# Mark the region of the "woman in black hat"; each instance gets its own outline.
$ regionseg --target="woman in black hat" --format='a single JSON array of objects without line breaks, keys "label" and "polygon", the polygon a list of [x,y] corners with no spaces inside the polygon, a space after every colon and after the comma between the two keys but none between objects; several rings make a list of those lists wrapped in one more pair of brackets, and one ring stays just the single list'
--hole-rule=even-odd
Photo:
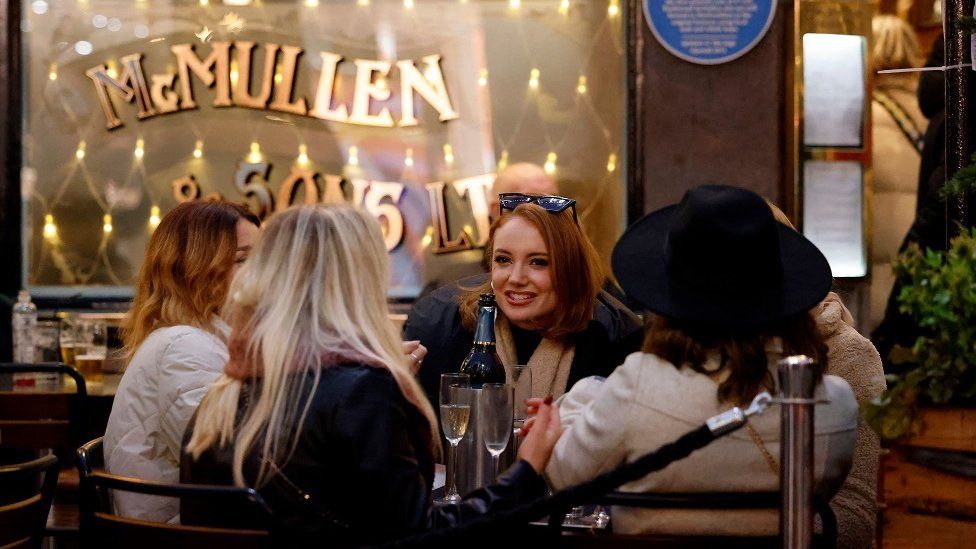
[{"label": "woman in black hat", "polygon": [[[630,227],[613,251],[613,269],[627,295],[654,313],[647,321],[642,352],[633,354],[605,380],[590,378],[580,381],[560,402],[565,433],[558,443],[546,472],[556,489],[579,482],[657,449],[731,406],[747,403],[759,392],[773,389],[776,360],[787,355],[805,354],[818,360],[816,397],[830,401],[816,409],[815,458],[818,493],[829,497],[840,486],[850,466],[857,428],[857,402],[848,384],[838,377],[824,375],[826,348],[808,312],[828,294],[832,276],[825,257],[803,236],[776,221],[763,199],[750,191],[726,186],[703,186],[688,191],[680,203],[649,214]],[[721,439],[660,472],[623,486],[622,490],[641,492],[735,492],[776,491],[779,487],[779,417],[774,413],[752,418],[746,428]],[[763,510],[717,511],[619,509],[613,514],[616,533],[658,532],[676,534],[763,535],[777,532],[777,513]]]}]

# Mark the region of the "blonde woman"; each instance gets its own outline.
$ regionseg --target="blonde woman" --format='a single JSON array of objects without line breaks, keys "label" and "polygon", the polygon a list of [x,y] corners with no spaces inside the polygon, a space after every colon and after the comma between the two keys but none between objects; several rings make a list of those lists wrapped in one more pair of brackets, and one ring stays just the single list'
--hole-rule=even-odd
[{"label": "blonde woman", "polygon": [[[543,494],[545,487],[541,472],[560,432],[558,413],[546,405],[520,449],[520,460],[494,485],[459,506],[430,512],[430,495],[434,463],[440,449],[435,413],[411,373],[396,331],[387,318],[388,261],[377,222],[366,213],[344,206],[305,206],[278,214],[270,221],[250,260],[233,282],[229,304],[233,328],[226,374],[211,388],[188,431],[182,471],[183,481],[257,487],[271,505],[287,544],[361,545],[392,539],[418,530],[434,519],[456,519],[461,515],[484,512],[503,502],[511,503]],[[231,509],[196,508],[183,504],[183,522],[232,524],[242,519]]]},{"label": "blonde woman", "polygon": [[[111,473],[140,479],[173,483],[177,481],[182,437],[185,427],[210,383],[220,375],[228,358],[225,340],[229,331],[220,314],[231,277],[247,256],[258,231],[259,220],[245,209],[228,203],[196,201],[180,204],[164,217],[150,239],[138,279],[134,302],[123,326],[123,338],[130,359],[117,391],[104,438],[104,455],[107,470]],[[129,494],[116,494],[117,511],[127,516],[164,522],[177,520],[179,509],[177,500]]]}]

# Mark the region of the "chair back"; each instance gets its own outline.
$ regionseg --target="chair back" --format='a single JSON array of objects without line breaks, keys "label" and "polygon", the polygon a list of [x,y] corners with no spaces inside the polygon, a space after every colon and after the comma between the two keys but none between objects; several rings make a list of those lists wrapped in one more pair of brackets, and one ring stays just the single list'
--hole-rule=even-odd
[{"label": "chair back", "polygon": [[53,455],[47,455],[31,461],[17,464],[0,466],[0,487],[5,495],[18,491],[14,486],[27,488],[13,501],[8,501],[0,505],[0,547],[39,548],[43,539],[47,520],[58,478],[58,459]]},{"label": "chair back", "polygon": [[[249,548],[271,547],[271,512],[263,499],[254,489],[223,486],[160,483],[104,473],[103,438],[98,438],[87,443],[78,449],[78,466],[82,490],[81,507],[81,534],[84,545],[127,549],[137,545],[140,549],[169,548],[176,546],[182,549],[211,549],[224,546]],[[167,524],[121,516],[113,508],[109,491],[119,491],[144,495],[179,498],[183,504],[216,511],[241,510],[242,522],[253,526],[247,529],[233,528],[218,524],[206,525]]]},{"label": "chair back", "polygon": [[17,448],[35,450],[58,449],[74,449],[82,438],[87,428],[87,417],[86,402],[87,392],[84,380],[77,370],[60,363],[27,364],[15,363],[0,363],[0,374],[27,373],[53,373],[67,375],[75,381],[75,389],[71,391],[29,390],[0,390],[0,448]]},{"label": "chair back", "polygon": [[[783,496],[778,492],[728,493],[653,493],[611,492],[599,498],[595,503],[611,506],[651,509],[695,509],[720,511],[728,510],[766,509],[780,511]],[[621,548],[645,546],[650,543],[655,547],[673,549],[711,546],[730,548],[779,548],[782,542],[778,534],[769,536],[684,536],[664,534],[640,534],[642,535],[575,536],[563,537],[561,546],[578,548],[589,547],[606,547]],[[833,511],[822,497],[815,495],[813,505],[815,511],[821,518],[824,531],[814,536],[814,547],[828,549],[836,548],[837,524]],[[553,516],[563,516],[557,513]]]}]

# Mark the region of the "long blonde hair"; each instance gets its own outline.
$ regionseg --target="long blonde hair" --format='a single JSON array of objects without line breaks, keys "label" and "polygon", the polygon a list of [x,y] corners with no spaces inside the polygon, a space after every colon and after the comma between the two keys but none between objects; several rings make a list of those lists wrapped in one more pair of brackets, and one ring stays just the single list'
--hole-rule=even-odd
[{"label": "long blonde hair", "polygon": [[262,382],[247,384],[251,391],[239,425],[235,428],[243,382],[225,374],[213,385],[198,409],[196,424],[186,450],[196,459],[210,446],[233,443],[232,471],[235,484],[244,486],[243,463],[252,448],[258,447],[261,459],[254,486],[261,486],[270,479],[269,459],[282,468],[293,453],[323,367],[328,367],[327,357],[355,357],[358,361],[390,371],[406,399],[419,409],[428,421],[430,450],[439,453],[439,440],[434,412],[406,364],[399,336],[387,315],[388,258],[377,221],[361,210],[339,205],[292,208],[271,218],[249,260],[233,280],[226,308],[237,332],[247,334],[243,360],[252,366]]},{"label": "long blonde hair", "polygon": [[178,325],[189,325],[212,332],[214,317],[218,317],[225,298],[237,250],[236,228],[239,221],[244,220],[260,226],[258,218],[240,206],[224,202],[204,201],[193,201],[180,204],[164,216],[150,238],[138,278],[133,304],[122,325],[122,334],[126,352],[130,358],[140,344],[157,328]]},{"label": "long blonde hair", "polygon": [[872,17],[872,27],[873,43],[871,55],[872,71],[908,68],[921,66],[923,61],[917,36],[911,25],[905,21],[893,15],[883,14]]}]

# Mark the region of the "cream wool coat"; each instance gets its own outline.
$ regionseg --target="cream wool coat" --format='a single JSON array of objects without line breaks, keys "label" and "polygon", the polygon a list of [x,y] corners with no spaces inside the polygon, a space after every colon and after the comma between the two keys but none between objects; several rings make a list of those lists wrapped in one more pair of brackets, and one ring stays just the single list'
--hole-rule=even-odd
[{"label": "cream wool coat", "polygon": [[[634,353],[604,381],[594,377],[581,380],[559,402],[565,432],[557,444],[545,474],[556,489],[582,482],[652,451],[703,424],[705,420],[730,408],[716,399],[717,383],[711,378],[686,367],[679,369],[652,354]],[[620,490],[635,492],[727,492],[776,491],[779,486],[778,474],[772,472],[765,457],[744,428],[645,478],[623,485]],[[848,384],[838,377],[825,376],[815,395],[830,400],[830,404],[818,406],[815,416],[815,475],[819,492],[828,496],[840,486],[851,463],[857,428],[857,402]],[[724,511],[613,509],[614,532],[629,534],[649,532],[682,535],[753,535],[774,534],[778,527],[778,513],[771,510]],[[762,416],[749,420],[774,458],[779,462],[779,411],[775,407]]]},{"label": "cream wool coat", "polygon": [[[136,350],[119,384],[104,438],[104,457],[107,471],[112,474],[168,483],[178,483],[182,439],[188,423],[210,385],[221,375],[228,360],[228,353],[225,341],[228,329],[225,323],[218,322],[219,336],[194,327],[183,325],[157,329],[150,334]],[[115,493],[114,500],[116,511],[124,516],[159,522],[178,522],[180,502],[173,498]]]}]

